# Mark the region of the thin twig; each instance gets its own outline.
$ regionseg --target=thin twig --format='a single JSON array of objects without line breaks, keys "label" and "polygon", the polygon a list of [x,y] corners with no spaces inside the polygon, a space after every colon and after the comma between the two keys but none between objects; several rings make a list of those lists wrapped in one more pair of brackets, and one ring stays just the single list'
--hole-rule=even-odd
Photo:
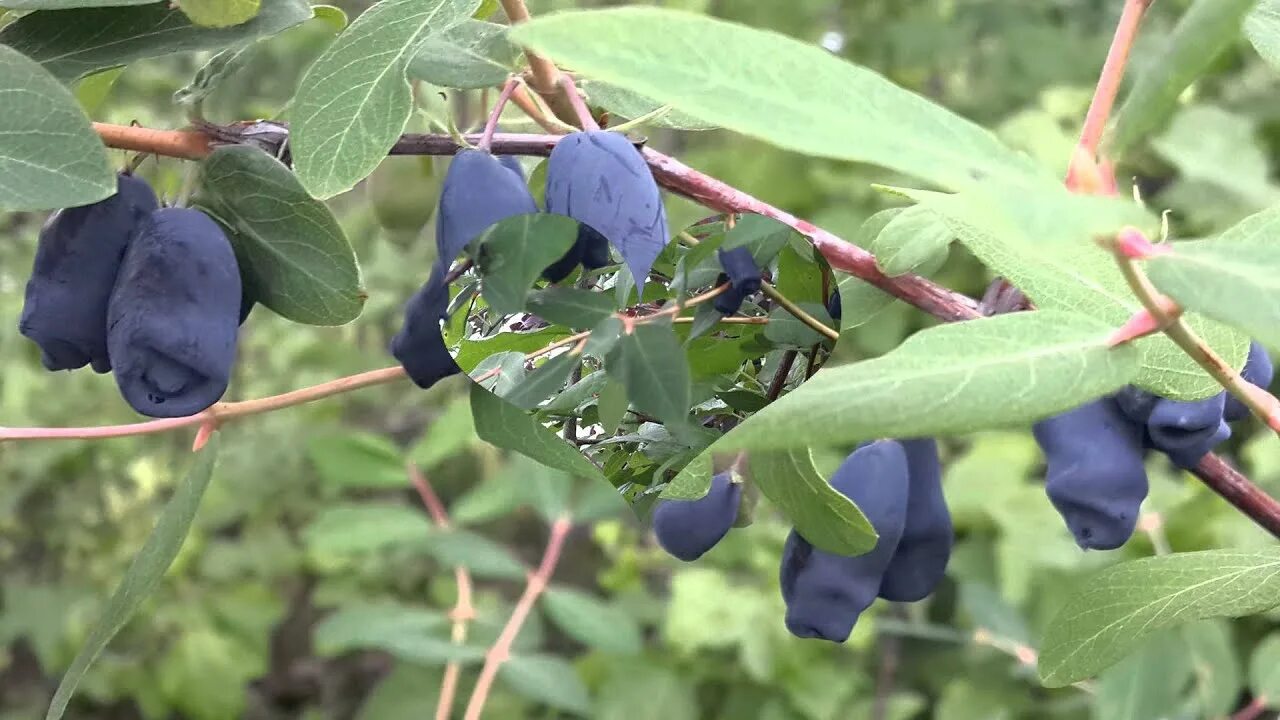
[{"label": "thin twig", "polygon": [[798,350],[792,349],[786,351],[783,356],[767,391],[766,397],[769,402],[776,400],[780,395],[783,388],[784,388],[798,354]]},{"label": "thin twig", "polygon": [[[528,61],[530,69],[530,85],[547,103],[555,114],[566,122],[572,122],[574,115],[573,110],[564,97],[559,94],[560,71],[553,62],[526,47],[522,49]],[[501,4],[509,21],[513,25],[528,21],[530,15],[524,0],[501,0]]]},{"label": "thin twig", "polygon": [[484,127],[482,136],[477,146],[482,151],[491,152],[492,140],[502,113],[513,92],[521,83],[520,78],[512,77],[507,80],[497,100],[491,110]]},{"label": "thin twig", "polygon": [[479,720],[493,683],[500,668],[510,658],[512,645],[538,598],[546,589],[559,561],[565,540],[572,527],[570,518],[562,516],[552,523],[546,548],[537,570],[529,575],[526,586],[511,615],[495,643],[486,654],[486,659],[478,677],[464,715],[464,720]]},{"label": "thin twig", "polygon": [[[457,599],[450,615],[452,622],[451,641],[458,646],[465,644],[469,622],[476,618],[476,612],[472,602],[472,583],[470,574],[465,566],[459,565],[454,568],[456,583],[458,587]],[[446,509],[431,485],[429,479],[414,462],[410,461],[405,464],[411,481],[434,523],[442,530],[450,530],[451,523]],[[447,663],[442,679],[435,719],[440,720],[450,720],[461,672],[461,665],[455,661]]]}]

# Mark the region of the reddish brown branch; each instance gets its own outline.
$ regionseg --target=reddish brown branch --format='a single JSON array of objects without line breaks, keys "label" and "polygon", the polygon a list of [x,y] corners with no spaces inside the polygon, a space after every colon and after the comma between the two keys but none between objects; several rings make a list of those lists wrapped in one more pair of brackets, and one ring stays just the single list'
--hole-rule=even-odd
[{"label": "reddish brown branch", "polygon": [[[878,270],[872,254],[828,232],[651,149],[641,149],[658,182],[671,191],[723,212],[752,212],[771,217],[809,237],[834,268],[847,272],[942,320],[951,322],[981,317],[976,301],[916,275],[889,277]],[[1196,470],[1196,476],[1253,521],[1280,538],[1280,505],[1215,455],[1209,455]],[[97,129],[109,146],[161,153],[174,146],[193,147],[188,131],[162,131],[131,127],[98,125]],[[227,126],[202,125],[201,129],[217,142],[253,144],[277,152],[287,135],[287,128],[274,125],[274,134],[261,132],[265,123],[245,123]],[[495,153],[547,156],[560,136],[498,133],[492,138]],[[393,154],[451,155],[459,149],[448,135],[404,135],[392,150]],[[469,142],[479,142],[479,135],[467,137]],[[246,135],[244,128],[254,128],[254,135]],[[197,425],[186,418],[178,423]]]},{"label": "reddish brown branch", "polygon": [[522,627],[537,600],[547,587],[559,561],[565,540],[573,525],[568,517],[561,517],[553,522],[546,548],[537,570],[529,575],[526,586],[511,615],[495,643],[489,650],[466,709],[464,720],[479,720],[493,683],[502,664],[510,658],[512,646]]},{"label": "reddish brown branch", "polygon": [[[457,599],[450,615],[452,622],[451,641],[458,646],[464,644],[467,636],[468,623],[475,618],[476,613],[472,601],[472,587],[470,574],[463,565],[454,568],[457,587]],[[437,526],[447,531],[451,525],[447,511],[425,475],[411,460],[406,466],[410,479],[428,512]],[[435,720],[450,720],[462,667],[456,662],[451,662],[446,665],[441,684]]]}]

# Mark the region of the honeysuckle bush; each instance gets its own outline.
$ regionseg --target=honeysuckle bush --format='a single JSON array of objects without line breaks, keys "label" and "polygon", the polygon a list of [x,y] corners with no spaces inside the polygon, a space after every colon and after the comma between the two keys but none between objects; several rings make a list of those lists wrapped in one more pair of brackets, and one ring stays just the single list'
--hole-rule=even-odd
[{"label": "honeysuckle bush", "polygon": [[[641,357],[680,335],[663,325],[617,345],[650,373],[623,372],[625,397],[642,414],[616,421],[609,444],[587,450],[600,472],[530,439],[570,418],[588,427],[617,410],[579,389],[549,388],[576,407],[513,415],[457,377],[427,391],[382,386],[223,425],[193,457],[187,433],[65,444],[8,444],[2,635],[10,644],[3,709],[20,717],[49,710],[91,716],[120,701],[142,717],[415,716],[430,712],[459,667],[468,716],[523,717],[542,712],[594,717],[914,717],[1211,717],[1263,711],[1279,694],[1273,675],[1274,540],[1233,507],[1153,454],[1139,534],[1116,552],[1082,554],[1043,495],[1041,457],[1024,426],[1130,384],[1186,401],[1219,393],[1220,385],[1163,337],[1109,349],[1107,335],[1140,310],[1109,253],[1091,241],[1132,226],[1158,238],[1160,209],[1173,208],[1171,238],[1212,238],[1139,263],[1190,315],[1188,324],[1238,371],[1249,336],[1274,347],[1268,120],[1275,32],[1272,2],[1154,3],[1134,53],[1133,82],[1101,153],[1119,164],[1121,196],[1070,194],[1060,187],[1118,7],[1029,8],[1018,2],[959,8],[932,3],[747,3],[720,11],[743,26],[654,9],[545,14],[508,33],[494,3],[388,0],[349,12],[291,1],[84,8],[59,0],[13,1],[0,38],[0,86],[20,100],[0,106],[0,208],[7,209],[3,308],[15,325],[42,211],[102,200],[130,155],[105,149],[88,122],[179,128],[190,114],[241,142],[194,163],[156,143],[138,171],[170,202],[193,203],[225,224],[259,309],[245,326],[228,402],[271,396],[382,366],[403,305],[436,261],[430,217],[448,159],[385,157],[404,131],[475,130],[528,47],[574,71],[593,108],[615,122],[670,106],[642,126],[649,145],[873,251],[885,273],[917,271],[974,298],[997,273],[1024,290],[1039,310],[936,328],[924,314],[832,269],[801,234],[778,226],[768,269],[780,292],[823,321],[830,289],[844,296],[838,347],[776,307],[765,325],[708,336],[684,356]],[[856,511],[813,483],[860,440],[941,434],[945,488],[958,536],[945,581],[925,604],[873,608],[841,647],[797,641],[782,628],[776,564],[791,526],[849,553],[872,540]],[[765,500],[696,565],[672,567],[637,522],[657,496],[697,498],[718,452],[790,453],[795,473],[753,478]],[[4,343],[4,428],[111,425],[134,420],[105,376],[43,374],[33,347],[12,333]],[[451,328],[463,370],[512,367],[500,394],[518,388],[527,368],[502,354],[536,352],[583,319],[526,332],[462,331]],[[1239,427],[1225,451],[1264,489],[1276,490],[1276,438]],[[714,244],[727,223],[774,222],[723,214],[666,194],[669,229]],[[680,277],[697,248],[673,241],[657,258],[649,290],[670,302],[713,284]],[[815,39],[935,101],[929,102],[824,53],[747,26]],[[413,490],[416,470],[443,496],[453,529],[435,523]],[[482,255],[454,297],[499,284]],[[475,618],[459,617],[456,566],[469,570]],[[770,381],[791,350],[798,355],[780,400],[769,402]],[[1074,164],[1075,189],[1106,184],[1108,168]],[[624,269],[605,271],[613,310],[627,307]],[[532,587],[537,609],[504,640],[502,630]],[[520,111],[508,110],[503,131],[542,134]],[[225,126],[258,116],[291,120],[287,146],[283,125]],[[521,582],[550,556],[551,587]],[[546,169],[535,157],[523,167],[536,191]],[[701,429],[671,421],[695,405]],[[1146,208],[1124,199],[1134,175]],[[895,222],[876,212],[911,205]],[[591,364],[579,385],[607,374]]]}]

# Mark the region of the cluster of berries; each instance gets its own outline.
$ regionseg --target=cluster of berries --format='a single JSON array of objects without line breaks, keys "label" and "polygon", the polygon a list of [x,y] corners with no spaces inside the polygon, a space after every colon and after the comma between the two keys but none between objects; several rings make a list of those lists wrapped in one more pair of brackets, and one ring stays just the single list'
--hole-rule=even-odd
[{"label": "cluster of berries", "polygon": [[238,330],[254,304],[245,296],[234,250],[219,225],[198,209],[162,207],[151,187],[140,177],[121,173],[115,195],[93,204],[56,211],[41,230],[18,329],[39,346],[44,367],[51,371],[76,369],[89,365],[98,373],[112,372],[123,397],[139,413],[153,417],[179,417],[201,412],[224,395],[236,354]]}]

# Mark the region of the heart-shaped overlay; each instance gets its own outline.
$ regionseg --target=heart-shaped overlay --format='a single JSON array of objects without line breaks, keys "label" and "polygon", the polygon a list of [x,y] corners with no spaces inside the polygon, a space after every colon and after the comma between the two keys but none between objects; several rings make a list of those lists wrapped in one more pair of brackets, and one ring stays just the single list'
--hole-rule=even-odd
[{"label": "heart-shaped overlay", "polygon": [[[437,259],[437,272],[450,282],[442,338],[455,363],[472,380],[471,401],[477,432],[483,440],[576,476],[601,480],[619,492],[643,521],[665,487],[684,467],[710,464],[718,471],[733,467],[749,480],[750,469],[741,456],[710,458],[709,446],[747,416],[813,375],[823,364],[835,360],[839,310],[836,280],[820,254],[790,227],[761,215],[711,216],[679,232],[659,254],[644,284],[643,301],[637,301],[636,285],[616,246],[607,265],[589,271],[578,265],[557,283],[546,280],[543,270],[565,259],[587,227],[554,212],[510,216],[479,235],[450,263]],[[736,312],[724,313],[735,301],[719,253],[743,247],[765,278],[761,290],[743,298]],[[758,494],[748,482],[737,524],[749,523]]]}]

